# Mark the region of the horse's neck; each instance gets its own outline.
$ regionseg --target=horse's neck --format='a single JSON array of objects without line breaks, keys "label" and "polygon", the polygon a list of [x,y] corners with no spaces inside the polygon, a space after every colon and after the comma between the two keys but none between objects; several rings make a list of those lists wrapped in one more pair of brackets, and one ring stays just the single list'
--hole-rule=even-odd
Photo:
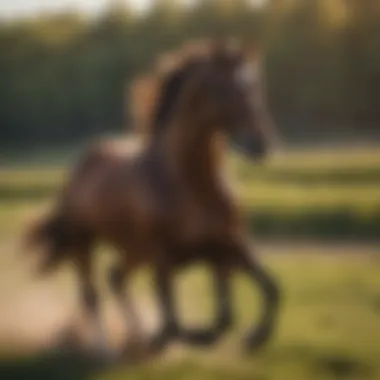
[{"label": "horse's neck", "polygon": [[222,159],[225,151],[224,140],[222,136],[218,134],[216,128],[202,128],[200,123],[192,122],[185,119],[181,125],[174,126],[173,134],[166,141],[166,156],[176,176],[181,182],[186,187],[187,191],[193,192],[195,196],[210,198],[217,196],[221,189],[221,184],[220,179],[222,168]]}]

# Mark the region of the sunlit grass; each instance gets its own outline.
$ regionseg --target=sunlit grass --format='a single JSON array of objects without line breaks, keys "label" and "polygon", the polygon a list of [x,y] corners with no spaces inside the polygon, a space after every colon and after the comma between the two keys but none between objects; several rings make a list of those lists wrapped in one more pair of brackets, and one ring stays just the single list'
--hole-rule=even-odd
[{"label": "sunlit grass", "polygon": [[[233,281],[233,291],[235,315],[235,325],[216,346],[208,349],[197,349],[186,347],[170,347],[165,355],[150,363],[145,363],[135,366],[125,365],[86,377],[100,380],[133,379],[167,379],[180,380],[195,379],[204,380],[221,378],[227,380],[241,379],[274,380],[321,380],[340,379],[377,380],[380,375],[380,292],[379,261],[380,249],[357,246],[348,253],[311,245],[295,251],[290,243],[279,252],[269,246],[260,248],[262,263],[272,274],[280,286],[282,294],[282,306],[276,335],[269,345],[262,351],[251,356],[245,356],[241,345],[242,339],[248,328],[255,324],[261,309],[261,301],[257,286],[241,274],[235,275]],[[201,265],[183,271],[176,279],[176,295],[182,323],[202,325],[212,323],[214,314],[214,301],[209,271]],[[28,291],[32,283],[31,277],[20,270],[22,263],[18,259],[3,260],[9,253],[7,245],[0,248],[2,258],[0,271],[1,303]],[[149,272],[144,271],[132,280],[136,304],[155,297]],[[51,373],[67,373],[68,378],[79,378],[75,367],[70,369],[70,363],[56,364],[46,361],[46,365],[51,367],[49,376],[44,374],[43,367],[34,366],[40,370],[28,373],[31,378],[50,379]],[[54,286],[66,289],[65,293],[74,293],[73,274],[63,267],[64,273],[58,274],[59,284],[52,278]],[[111,256],[102,249],[96,257],[99,271],[99,279],[104,278]],[[146,313],[155,312],[149,308]]]},{"label": "sunlit grass", "polygon": [[[265,264],[275,275],[281,285],[283,296],[283,302],[277,336],[263,352],[249,357],[242,355],[240,341],[246,329],[250,325],[260,309],[260,300],[256,291],[245,277],[237,277],[234,286],[235,303],[238,325],[218,346],[210,350],[189,350],[178,359],[171,350],[164,359],[151,365],[121,369],[113,373],[112,371],[98,378],[103,380],[148,378],[163,379],[240,379],[294,380],[315,379],[378,379],[380,375],[380,291],[380,279],[378,275],[378,267],[366,257],[357,257],[331,256],[325,251],[326,255],[297,255],[288,254],[267,256],[264,260]],[[187,313],[187,320],[208,320],[211,302],[204,269],[199,269],[188,274],[183,281],[182,292],[182,314]],[[186,301],[191,303],[191,308],[185,308]]]}]

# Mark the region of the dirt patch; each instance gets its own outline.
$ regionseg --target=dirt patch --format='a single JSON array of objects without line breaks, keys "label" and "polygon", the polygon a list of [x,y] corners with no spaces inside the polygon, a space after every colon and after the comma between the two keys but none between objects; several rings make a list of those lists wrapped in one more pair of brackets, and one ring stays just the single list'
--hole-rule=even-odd
[{"label": "dirt patch", "polygon": [[[94,338],[95,330],[90,322],[77,303],[74,297],[70,297],[58,289],[39,285],[28,289],[10,299],[3,304],[0,310],[0,349],[3,353],[12,355],[16,354],[35,353],[57,347],[65,339],[68,333],[75,337],[78,343],[85,347],[90,345]],[[107,300],[102,310],[103,318],[109,338],[109,344],[115,348],[120,347],[125,341],[130,333],[117,304]],[[156,310],[148,301],[141,299],[136,308],[144,327],[144,333],[150,333],[157,327],[159,320]]]},{"label": "dirt patch", "polygon": [[44,348],[53,342],[54,338],[59,330],[65,327],[72,315],[73,308],[68,301],[64,299],[54,292],[43,288],[37,288],[9,301],[3,306],[0,312],[0,346],[5,349],[8,347],[23,347],[28,350],[42,348]]}]

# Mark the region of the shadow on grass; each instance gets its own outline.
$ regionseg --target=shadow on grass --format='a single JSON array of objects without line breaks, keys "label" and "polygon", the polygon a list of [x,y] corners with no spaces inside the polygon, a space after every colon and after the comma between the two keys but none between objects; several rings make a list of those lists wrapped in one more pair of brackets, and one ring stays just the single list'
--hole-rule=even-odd
[{"label": "shadow on grass", "polygon": [[[256,360],[252,367],[252,371],[243,372],[235,368],[225,368],[213,365],[209,366],[193,360],[188,360],[161,366],[140,365],[103,367],[93,358],[86,357],[77,353],[51,352],[33,358],[9,362],[0,362],[0,379],[11,380],[78,380],[96,378],[100,378],[106,380],[115,380],[122,379],[131,380],[135,379],[144,380],[179,380],[183,379],[214,380],[277,380],[278,372],[272,373],[273,368],[285,369],[281,376],[285,380],[293,379],[293,373],[286,370],[289,364],[296,363],[307,369],[309,379],[373,379],[374,373],[370,365],[343,353],[329,352],[320,349],[316,350],[308,346],[289,346],[275,350],[264,359],[265,364],[263,370],[258,373],[254,370],[257,365]],[[297,375],[294,379],[300,379]]]},{"label": "shadow on grass", "polygon": [[100,371],[99,365],[93,360],[87,357],[72,353],[58,352],[49,352],[36,357],[21,359],[10,361],[0,361],[0,379],[13,380],[62,380],[77,380],[89,378]]},{"label": "shadow on grass", "polygon": [[252,371],[244,372],[231,368],[227,369],[222,367],[208,366],[194,359],[175,363],[155,366],[154,367],[146,366],[140,366],[136,368],[123,369],[120,371],[111,372],[107,374],[99,380],[154,380],[225,380],[268,380],[268,378]]},{"label": "shadow on grass", "polygon": [[160,366],[153,368],[149,365],[127,365],[120,367],[119,365],[111,366],[102,366],[95,360],[88,357],[60,352],[62,353],[51,353],[28,359],[20,360],[9,362],[0,362],[0,379],[9,380],[79,380],[96,378],[100,375],[104,375],[104,379],[137,379],[141,380],[145,379],[168,380],[190,379],[219,380],[265,380],[265,378],[260,377],[250,374],[242,374],[231,371],[225,371],[214,368],[208,368],[198,363],[190,361]]},{"label": "shadow on grass", "polygon": [[[282,347],[272,353],[267,359],[266,363],[267,367],[272,367],[276,366],[282,368],[284,364],[295,363],[300,364],[307,369],[309,379],[375,379],[375,369],[371,364],[370,360],[367,362],[361,358],[355,357],[344,352],[329,349],[319,348],[303,345],[291,345]],[[290,373],[285,373],[283,379],[290,379],[292,378]]]},{"label": "shadow on grass", "polygon": [[326,376],[331,376],[338,379],[348,379],[354,378],[367,379],[371,378],[372,372],[371,368],[365,364],[357,360],[340,355],[334,354],[336,355],[331,355],[322,357],[317,360],[315,368],[316,372]]}]

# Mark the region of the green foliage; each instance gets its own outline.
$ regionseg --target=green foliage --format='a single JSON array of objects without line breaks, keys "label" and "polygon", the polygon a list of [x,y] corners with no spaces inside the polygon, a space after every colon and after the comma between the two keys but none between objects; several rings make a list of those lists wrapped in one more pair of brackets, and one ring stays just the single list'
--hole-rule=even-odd
[{"label": "green foliage", "polygon": [[380,10],[377,1],[347,0],[312,0],[272,1],[263,9],[252,8],[247,0],[221,1],[202,0],[188,11],[180,2],[157,2],[147,14],[137,15],[122,2],[112,6],[97,20],[91,21],[72,14],[66,14],[0,25],[0,143],[24,144],[51,142],[60,143],[119,129],[129,122],[125,104],[125,89],[131,78],[150,65],[155,56],[163,50],[171,48],[190,38],[210,36],[217,34],[232,34],[246,39],[261,41],[267,54],[267,66],[269,98],[275,118],[282,132],[292,137],[323,133],[331,135],[353,130],[355,134],[378,130],[380,87]]}]

